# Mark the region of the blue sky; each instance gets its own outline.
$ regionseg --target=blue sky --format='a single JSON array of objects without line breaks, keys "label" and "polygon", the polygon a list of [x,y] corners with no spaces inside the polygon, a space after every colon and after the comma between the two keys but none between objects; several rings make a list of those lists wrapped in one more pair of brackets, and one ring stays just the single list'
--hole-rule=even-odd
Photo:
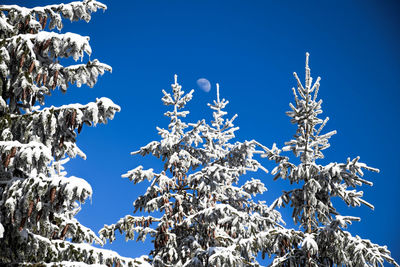
[{"label": "blue sky", "polygon": [[[113,73],[104,75],[93,89],[86,87],[79,88],[71,87],[65,96],[57,92],[48,99],[48,104],[57,105],[79,102],[84,103],[92,101],[97,97],[106,96],[121,106],[122,110],[109,125],[83,129],[77,143],[87,155],[87,160],[73,159],[66,166],[69,174],[84,178],[92,185],[94,192],[92,201],[85,204],[78,217],[82,223],[97,231],[105,224],[113,223],[133,210],[132,203],[145,189],[144,185],[134,185],[119,176],[138,165],[159,169],[161,165],[157,159],[146,159],[128,154],[153,140],[159,140],[155,126],[167,126],[168,120],[161,115],[166,111],[160,100],[162,88],[169,90],[175,73],[185,90],[196,89],[193,100],[188,106],[191,112],[187,120],[196,121],[202,118],[211,119],[211,114],[206,106],[215,96],[215,82],[220,83],[222,96],[230,100],[228,111],[239,116],[236,122],[240,129],[237,140],[254,139],[270,147],[274,141],[280,146],[291,138],[296,130],[285,114],[292,99],[291,88],[296,85],[292,73],[296,71],[303,78],[305,53],[310,52],[310,64],[313,77],[322,76],[320,96],[323,100],[324,115],[331,117],[325,131],[337,129],[338,133],[331,140],[331,148],[325,152],[326,159],[320,163],[347,161],[347,157],[360,156],[362,161],[381,170],[379,174],[367,173],[366,178],[374,182],[374,186],[363,188],[366,200],[375,205],[375,212],[366,207],[350,208],[340,205],[340,211],[345,215],[361,216],[362,221],[349,227],[352,233],[389,247],[395,260],[400,261],[399,199],[398,191],[400,187],[399,133],[400,35],[400,4],[395,1],[217,1],[213,0],[129,1],[104,1],[109,10],[93,15],[92,23],[66,21],[64,30],[90,36],[93,53],[92,58],[97,58],[113,67]],[[105,246],[125,256],[138,256],[148,252],[151,243],[125,242],[121,236],[114,244]],[[273,182],[271,175],[259,174],[258,178],[262,179],[269,190],[264,197],[269,203],[290,185],[283,182]],[[202,77],[209,79],[213,85],[210,92],[206,93],[196,88],[196,80]],[[2,3],[31,6],[56,3],[52,1],[6,1]],[[288,222],[291,212],[281,211]],[[262,161],[271,169],[272,163]]]}]

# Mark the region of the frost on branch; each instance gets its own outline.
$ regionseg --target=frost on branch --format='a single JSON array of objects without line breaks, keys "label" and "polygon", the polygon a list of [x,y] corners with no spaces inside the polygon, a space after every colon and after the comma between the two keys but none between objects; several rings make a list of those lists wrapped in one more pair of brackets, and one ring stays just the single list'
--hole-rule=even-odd
[{"label": "frost on branch", "polygon": [[17,34],[28,33],[33,34],[45,29],[47,25],[50,31],[56,27],[60,31],[63,27],[62,18],[68,19],[71,21],[85,20],[86,22],[90,21],[92,12],[95,12],[99,9],[107,10],[107,6],[95,0],[85,0],[81,2],[77,1],[66,4],[50,5],[42,7],[27,8],[14,5],[0,5],[1,16],[0,19],[0,28],[5,31],[0,36],[2,38],[13,36]]},{"label": "frost on branch", "polygon": [[115,241],[115,231],[122,231],[127,239],[145,240],[146,236],[151,236],[154,247],[150,254],[153,266],[257,266],[256,255],[263,250],[268,250],[260,240],[258,233],[268,231],[274,227],[280,219],[280,215],[262,202],[256,202],[251,198],[266,191],[264,184],[258,179],[247,180],[243,186],[238,186],[239,179],[246,173],[265,169],[253,156],[258,153],[257,149],[258,143],[254,141],[231,142],[237,129],[233,123],[236,115],[229,119],[224,118],[227,113],[223,110],[229,101],[219,99],[219,88],[217,84],[217,100],[209,105],[213,112],[213,120],[210,126],[204,120],[196,123],[185,123],[182,119],[190,113],[182,109],[192,97],[192,90],[186,95],[178,83],[175,75],[175,82],[172,86],[172,94],[163,90],[162,102],[173,109],[164,114],[171,119],[167,129],[157,128],[162,141],[153,141],[132,154],[146,155],[151,154],[164,161],[164,171],[158,173],[151,169],[144,170],[141,165],[123,175],[135,183],[149,181],[149,186],[144,194],[138,197],[134,202],[135,212],[149,212],[153,216],[135,216],[127,215],[115,224],[105,226],[99,233],[103,240]]},{"label": "frost on branch", "polygon": [[164,161],[164,171],[157,173],[152,169],[145,170],[140,166],[123,175],[135,183],[150,180],[150,185],[145,194],[139,197],[134,203],[135,211],[161,212],[161,216],[126,216],[117,223],[100,229],[100,235],[104,240],[108,239],[112,242],[115,238],[114,232],[117,230],[125,232],[126,239],[144,240],[149,234],[154,244],[154,249],[151,254],[154,266],[181,262],[181,252],[178,248],[178,240],[184,232],[184,228],[178,225],[190,211],[189,196],[186,179],[189,170],[193,170],[201,164],[202,152],[191,144],[197,144],[202,141],[200,134],[200,126],[204,123],[200,122],[191,126],[181,120],[190,112],[182,110],[186,104],[192,97],[193,90],[185,94],[175,75],[175,81],[172,85],[172,94],[163,90],[164,97],[162,99],[165,105],[172,107],[172,111],[165,112],[165,116],[171,118],[167,129],[157,128],[162,140],[152,142],[133,153],[143,155],[151,154]]},{"label": "frost on branch", "polygon": [[[348,216],[341,216],[332,203],[332,197],[340,197],[347,205],[355,207],[363,204],[373,209],[373,205],[363,199],[363,192],[356,189],[357,186],[366,185],[372,186],[372,183],[364,178],[364,170],[375,172],[380,171],[359,161],[359,157],[352,159],[348,158],[345,163],[330,163],[326,165],[320,165],[316,161],[325,157],[322,151],[330,147],[329,140],[337,131],[322,132],[329,118],[322,119],[318,117],[322,112],[322,100],[318,100],[318,93],[320,85],[320,77],[313,84],[308,63],[309,54],[306,53],[306,69],[305,82],[304,86],[295,72],[294,75],[297,82],[297,88],[292,88],[295,102],[289,104],[291,110],[287,112],[293,124],[297,125],[297,130],[293,139],[285,143],[285,147],[278,149],[275,144],[271,149],[264,147],[265,152],[264,156],[276,162],[277,166],[272,171],[275,180],[280,178],[289,180],[291,184],[300,185],[284,193],[274,202],[273,207],[290,205],[293,209],[292,216],[295,222],[301,226],[304,232],[284,229],[279,233],[274,233],[279,241],[280,247],[274,254],[276,255],[272,266],[368,266],[383,266],[384,260],[398,267],[396,262],[390,257],[390,253],[386,248],[372,243],[357,236],[353,237],[350,233],[343,230],[351,221],[358,221],[359,218]],[[295,164],[290,161],[289,157],[280,155],[282,151],[292,151],[295,157],[300,157],[300,164]]]},{"label": "frost on branch", "polygon": [[35,104],[44,105],[44,95],[50,95],[51,90],[58,88],[65,92],[69,84],[94,86],[98,77],[106,71],[111,71],[111,67],[96,60],[70,66],[63,66],[61,62],[63,58],[83,59],[85,54],[90,56],[92,50],[89,44],[89,38],[72,33],[57,33],[49,31],[55,28],[62,29],[62,17],[72,20],[90,20],[90,13],[107,7],[97,1],[85,0],[86,1],[32,8],[25,8],[14,5],[0,5],[0,174],[0,265],[60,265],[81,266],[92,264],[107,266],[123,264],[133,266],[139,264],[132,259],[120,257],[117,253],[92,247],[91,243],[103,244],[92,230],[80,224],[75,215],[80,211],[82,203],[92,195],[92,187],[83,179],[67,175],[62,164],[76,156],[86,157],[76,144],[76,137],[81,132],[83,125],[94,126],[100,123],[106,124],[120,108],[107,98],[100,98],[86,105],[72,104],[59,107],[41,108]]},{"label": "frost on branch", "polygon": [[50,30],[56,27],[60,30],[62,29],[61,17],[76,20],[83,19],[90,21],[90,13],[95,11],[99,8],[106,10],[106,6],[96,1],[89,1],[73,2],[69,4],[52,5],[44,7],[25,8],[14,5],[0,5],[0,28],[5,30],[1,31],[0,52],[0,105],[0,112],[18,114],[22,111],[30,111],[38,100],[40,104],[44,104],[44,96],[49,94],[58,86],[64,93],[70,84],[75,84],[79,87],[83,84],[93,87],[98,77],[106,71],[111,71],[111,67],[106,64],[101,63],[96,59],[83,64],[64,66],[59,61],[63,58],[83,59],[85,53],[90,56],[92,52],[89,42],[89,38],[72,33],[58,33],[45,30],[48,21]]},{"label": "frost on branch", "polygon": [[101,98],[85,105],[79,104],[71,104],[58,107],[52,107],[39,110],[21,115],[8,115],[0,117],[0,123],[6,132],[10,132],[10,137],[21,143],[39,142],[51,150],[51,154],[58,160],[66,154],[71,157],[78,155],[85,158],[85,154],[75,145],[77,134],[81,132],[83,125],[87,125],[91,126],[100,123],[107,123],[107,120],[113,118],[116,112],[120,110],[120,107],[107,98]]}]

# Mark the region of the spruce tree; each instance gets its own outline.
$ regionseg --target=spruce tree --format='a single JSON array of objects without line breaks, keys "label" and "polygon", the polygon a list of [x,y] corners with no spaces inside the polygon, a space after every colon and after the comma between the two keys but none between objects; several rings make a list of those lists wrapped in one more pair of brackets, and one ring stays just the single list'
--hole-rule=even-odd
[{"label": "spruce tree", "polygon": [[[217,97],[212,104],[208,104],[213,112],[213,121],[209,124],[205,123],[202,129],[202,137],[204,141],[203,149],[206,154],[206,160],[203,164],[202,169],[193,174],[188,176],[189,183],[197,194],[193,205],[198,208],[197,213],[187,220],[187,224],[193,229],[193,236],[198,240],[207,240],[207,247],[192,247],[193,254],[192,260],[188,262],[188,266],[194,265],[200,259],[198,266],[260,266],[256,258],[263,248],[259,244],[258,234],[275,228],[280,220],[280,214],[272,209],[263,202],[257,202],[252,199],[268,190],[260,180],[252,178],[249,180],[242,176],[250,172],[255,172],[259,170],[267,171],[254,157],[257,152],[258,143],[254,140],[242,142],[231,142],[239,128],[233,125],[236,115],[229,119],[223,117],[228,113],[224,110],[229,101],[220,98],[219,91],[219,84],[216,85]],[[208,229],[213,229],[212,234],[207,237]],[[191,243],[189,238],[186,243]]]},{"label": "spruce tree", "polygon": [[92,193],[92,187],[83,179],[66,175],[63,165],[68,159],[77,156],[86,157],[76,144],[77,133],[81,131],[84,124],[91,126],[108,122],[120,108],[107,98],[100,98],[86,105],[74,104],[55,107],[43,108],[45,97],[58,88],[65,93],[69,84],[94,86],[98,77],[106,71],[111,71],[111,67],[96,60],[90,60],[86,63],[66,66],[60,61],[64,58],[83,59],[84,54],[91,55],[90,38],[71,33],[58,33],[51,31],[55,28],[61,31],[63,27],[62,18],[73,21],[82,20],[89,21],[93,12],[99,9],[106,9],[105,4],[92,0],[67,4],[49,5],[44,7],[26,8],[13,5],[0,5],[0,12],[0,205],[0,265],[23,265],[53,263],[58,266],[94,264],[105,264],[110,265],[124,263],[135,264],[129,259],[120,257],[117,253],[92,247],[93,242],[103,244],[92,230],[80,224],[75,215],[80,211],[80,206]]},{"label": "spruce tree", "polygon": [[[337,131],[323,133],[322,130],[330,118],[322,119],[318,116],[322,113],[322,100],[318,100],[318,93],[320,85],[320,77],[313,84],[308,63],[309,53],[306,54],[305,82],[304,86],[295,72],[294,75],[297,82],[297,89],[293,88],[294,104],[290,103],[291,110],[287,112],[293,124],[297,125],[297,130],[293,139],[285,143],[285,147],[279,149],[274,145],[272,149],[264,148],[267,156],[278,164],[271,173],[275,175],[274,180],[279,178],[289,180],[291,185],[299,185],[285,192],[274,202],[273,206],[283,206],[290,205],[293,210],[292,216],[294,221],[303,230],[284,229],[275,229],[267,233],[266,247],[275,247],[274,252],[276,256],[271,266],[384,266],[385,261],[399,267],[391,256],[386,246],[381,246],[373,243],[369,240],[354,236],[345,229],[354,221],[361,221],[358,217],[343,215],[333,206],[332,197],[338,197],[349,206],[355,207],[363,204],[373,209],[373,205],[363,199],[363,192],[356,189],[357,186],[366,185],[372,186],[372,183],[364,178],[364,170],[376,172],[380,170],[368,166],[360,161],[359,156],[353,159],[347,158],[346,163],[338,163],[334,162],[324,165],[318,164],[317,160],[324,158],[323,150],[327,149],[330,145],[329,140]],[[282,151],[292,151],[295,157],[299,158],[299,164],[294,163],[289,157],[281,155]]]},{"label": "spruce tree", "polygon": [[115,224],[106,226],[99,232],[104,239],[115,240],[115,230],[123,231],[128,239],[134,239],[137,231],[137,240],[144,240],[147,235],[151,235],[154,248],[150,253],[153,266],[259,266],[255,256],[263,247],[257,234],[261,231],[266,231],[274,227],[281,216],[262,202],[255,202],[251,197],[267,191],[264,185],[259,179],[251,179],[238,185],[239,177],[249,172],[253,172],[263,168],[259,162],[252,157],[258,152],[256,141],[230,142],[238,128],[234,126],[233,121],[236,117],[225,119],[226,112],[223,110],[228,103],[225,99],[220,100],[217,84],[217,100],[208,106],[213,110],[213,121],[210,126],[203,120],[193,124],[188,124],[180,120],[190,112],[182,110],[192,96],[193,90],[186,95],[174,77],[176,82],[172,86],[172,94],[163,91],[163,101],[165,105],[170,106],[174,109],[164,114],[171,119],[168,129],[157,128],[162,140],[152,142],[133,153],[143,155],[151,154],[164,161],[164,171],[157,173],[152,169],[145,170],[140,166],[123,175],[135,183],[149,180],[150,184],[145,194],[137,198],[134,203],[135,211],[151,212],[154,216],[134,216],[128,215]]}]

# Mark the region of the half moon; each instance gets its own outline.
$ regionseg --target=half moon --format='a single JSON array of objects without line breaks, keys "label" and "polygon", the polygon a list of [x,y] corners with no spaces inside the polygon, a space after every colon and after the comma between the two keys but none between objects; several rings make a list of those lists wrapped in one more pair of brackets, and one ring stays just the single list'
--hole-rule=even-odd
[{"label": "half moon", "polygon": [[210,80],[208,80],[204,78],[201,78],[197,80],[197,84],[199,88],[205,92],[209,92],[211,89],[211,85],[209,81]]}]

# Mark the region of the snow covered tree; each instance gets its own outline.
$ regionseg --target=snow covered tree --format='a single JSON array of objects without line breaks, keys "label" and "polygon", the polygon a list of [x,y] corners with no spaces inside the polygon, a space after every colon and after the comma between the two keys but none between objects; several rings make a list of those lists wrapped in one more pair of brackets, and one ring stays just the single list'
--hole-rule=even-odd
[{"label": "snow covered tree", "polygon": [[[188,176],[188,183],[195,193],[192,202],[196,208],[196,212],[184,221],[190,228],[192,234],[184,240],[192,257],[187,266],[259,266],[255,256],[263,249],[258,242],[258,234],[274,228],[280,219],[280,214],[272,209],[263,202],[255,202],[252,198],[267,191],[265,185],[258,179],[246,180],[241,186],[237,185],[243,181],[238,179],[248,172],[255,172],[259,170],[267,171],[253,156],[258,153],[256,149],[258,145],[254,140],[250,141],[230,143],[235,136],[235,132],[240,128],[234,126],[233,122],[238,115],[234,115],[230,120],[223,117],[228,113],[224,109],[229,102],[219,97],[219,86],[217,83],[217,100],[208,106],[214,111],[212,125],[206,124],[202,127],[202,136],[204,143],[203,149],[206,156],[202,169]],[[206,246],[200,246],[202,240],[206,240]]]},{"label": "snow covered tree", "polygon": [[89,61],[83,64],[64,66],[60,60],[72,57],[75,61],[91,53],[89,38],[72,33],[58,33],[50,31],[55,28],[61,31],[63,18],[73,21],[82,19],[89,21],[92,13],[98,9],[106,9],[105,4],[92,0],[31,8],[26,8],[13,5],[0,5],[0,191],[0,265],[53,264],[59,266],[92,264],[97,263],[110,265],[124,263],[134,265],[133,261],[120,257],[117,253],[92,247],[93,242],[103,244],[93,231],[80,224],[75,215],[80,211],[80,206],[92,193],[91,186],[83,179],[71,176],[67,177],[62,164],[75,156],[86,157],[76,144],[77,133],[81,131],[83,124],[94,125],[108,122],[120,108],[107,98],[100,98],[86,105],[74,104],[58,107],[40,108],[44,105],[45,95],[50,95],[52,90],[59,88],[65,92],[69,84],[76,84],[79,88],[83,83],[91,87],[96,83],[98,76],[107,71],[111,71],[111,67],[96,60]]},{"label": "snow covered tree", "polygon": [[[278,164],[272,172],[275,176],[274,180],[280,178],[289,180],[291,184],[298,184],[299,186],[283,193],[272,205],[277,206],[285,206],[289,204],[293,209],[293,215],[294,222],[300,225],[303,230],[283,229],[275,229],[266,234],[269,235],[267,247],[275,246],[275,252],[276,256],[271,266],[384,266],[385,261],[399,267],[391,256],[386,246],[380,246],[358,236],[354,236],[344,229],[354,221],[361,221],[358,217],[340,215],[332,203],[332,198],[337,197],[341,199],[348,205],[354,207],[363,204],[373,209],[373,205],[363,199],[363,192],[354,189],[364,184],[372,186],[371,182],[364,179],[363,169],[374,172],[380,171],[359,161],[359,157],[352,159],[348,158],[345,163],[330,163],[326,165],[319,165],[316,160],[324,158],[323,151],[330,146],[329,139],[336,131],[321,133],[329,118],[320,119],[322,100],[317,100],[320,83],[320,77],[313,85],[308,63],[309,53],[306,54],[305,85],[302,84],[296,73],[294,75],[297,81],[297,89],[293,88],[293,92],[295,100],[294,104],[290,103],[291,110],[286,113],[298,127],[293,139],[285,143],[285,148],[279,149],[274,145],[272,149],[265,148],[266,156]],[[288,157],[280,155],[282,151],[292,151],[300,160],[299,164],[292,163]]]},{"label": "snow covered tree", "polygon": [[144,240],[148,234],[153,238],[154,248],[151,252],[153,266],[258,266],[255,255],[264,248],[259,242],[258,233],[272,229],[281,216],[262,202],[254,202],[251,196],[263,193],[267,189],[259,179],[252,179],[238,186],[239,177],[249,171],[264,169],[258,161],[252,157],[257,153],[257,142],[253,141],[230,143],[237,128],[232,124],[237,115],[230,119],[225,119],[226,112],[223,110],[229,101],[219,99],[219,89],[217,84],[217,100],[209,105],[213,112],[214,121],[209,126],[204,120],[193,124],[187,124],[180,119],[190,112],[181,110],[192,97],[193,90],[186,94],[182,90],[175,77],[175,82],[172,86],[172,94],[163,91],[163,101],[165,105],[172,106],[173,110],[164,114],[171,119],[168,129],[157,128],[162,140],[152,142],[133,153],[143,155],[151,154],[164,160],[164,171],[157,173],[152,169],[144,170],[141,165],[124,175],[136,184],[147,179],[151,182],[147,191],[134,202],[135,211],[153,212],[154,216],[134,216],[128,215],[115,224],[104,227],[100,232],[101,237],[114,241],[116,229],[125,233],[127,239],[134,239],[137,231],[137,240]]},{"label": "snow covered tree", "polygon": [[[161,212],[161,216],[135,216],[127,215],[116,224],[105,226],[100,231],[100,235],[104,240],[109,239],[111,243],[115,238],[115,231],[118,230],[125,233],[127,239],[135,239],[135,232],[139,233],[136,241],[144,240],[149,233],[153,237],[154,249],[151,253],[153,257],[153,266],[176,265],[181,259],[181,251],[177,250],[178,238],[188,230],[182,226],[178,226],[185,216],[191,212],[190,194],[187,189],[186,176],[190,169],[194,169],[200,165],[202,156],[199,151],[191,145],[201,141],[199,126],[203,123],[201,121],[188,132],[189,125],[182,121],[181,117],[186,117],[189,112],[181,110],[192,97],[193,90],[186,94],[177,82],[177,76],[175,76],[175,82],[172,86],[172,95],[163,90],[164,95],[162,99],[165,105],[173,106],[173,110],[164,114],[171,119],[167,129],[156,127],[162,138],[161,142],[153,141],[136,152],[132,152],[133,155],[138,154],[144,155],[151,154],[165,161],[163,172],[157,173],[152,169],[145,170],[141,165],[122,176],[133,180],[134,184],[148,180],[152,182],[144,195],[138,197],[134,203],[135,211]],[[167,177],[167,169],[173,176]],[[158,226],[152,227],[154,222]]]}]

